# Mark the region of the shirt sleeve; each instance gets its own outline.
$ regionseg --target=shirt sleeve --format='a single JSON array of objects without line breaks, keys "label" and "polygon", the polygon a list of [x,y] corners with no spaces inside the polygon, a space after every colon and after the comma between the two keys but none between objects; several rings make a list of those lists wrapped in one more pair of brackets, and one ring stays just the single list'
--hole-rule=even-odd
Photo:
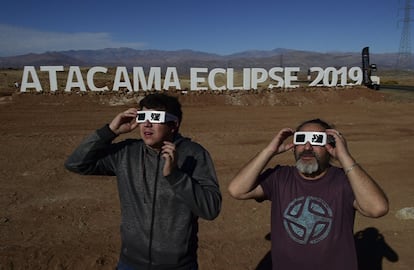
[{"label": "shirt sleeve", "polygon": [[110,125],[106,125],[90,135],[80,143],[80,144],[66,160],[64,166],[70,171],[81,174],[96,175],[114,175],[114,169],[113,162],[110,161],[109,154],[113,148],[112,141],[117,137],[108,126]]}]

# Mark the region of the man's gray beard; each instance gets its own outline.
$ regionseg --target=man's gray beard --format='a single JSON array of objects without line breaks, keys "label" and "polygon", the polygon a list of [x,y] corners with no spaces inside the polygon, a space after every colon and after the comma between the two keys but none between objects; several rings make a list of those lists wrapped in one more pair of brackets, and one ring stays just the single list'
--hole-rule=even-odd
[{"label": "man's gray beard", "polygon": [[317,172],[319,168],[318,163],[319,162],[315,161],[311,163],[306,163],[302,162],[299,158],[296,163],[296,167],[301,173],[309,175],[310,174]]}]

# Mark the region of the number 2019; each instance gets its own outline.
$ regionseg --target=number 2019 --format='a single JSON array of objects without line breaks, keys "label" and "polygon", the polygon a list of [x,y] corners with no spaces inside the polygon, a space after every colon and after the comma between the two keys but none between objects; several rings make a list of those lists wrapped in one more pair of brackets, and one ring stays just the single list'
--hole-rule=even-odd
[{"label": "number 2019", "polygon": [[311,74],[316,72],[316,76],[308,86],[325,86],[330,87],[340,85],[340,86],[353,85],[360,85],[363,80],[363,73],[361,67],[351,67],[348,71],[348,67],[342,67],[338,69],[332,67],[328,67],[324,69],[320,67],[311,67],[309,70]]}]

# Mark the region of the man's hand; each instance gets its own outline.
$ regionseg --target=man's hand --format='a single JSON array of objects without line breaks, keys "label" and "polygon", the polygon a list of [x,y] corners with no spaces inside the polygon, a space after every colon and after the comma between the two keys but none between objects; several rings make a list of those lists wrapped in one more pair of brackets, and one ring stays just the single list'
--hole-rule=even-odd
[{"label": "man's hand", "polygon": [[278,133],[272,140],[266,148],[274,154],[272,155],[276,155],[287,151],[293,148],[294,147],[293,143],[285,143],[286,139],[294,134],[294,130],[290,128],[283,128],[283,129],[278,132]]},{"label": "man's hand", "polygon": [[119,114],[112,120],[112,121],[109,125],[110,128],[115,134],[119,135],[121,134],[130,132],[135,129],[138,125],[136,121],[137,111],[139,111],[135,108],[131,108]]},{"label": "man's hand", "polygon": [[165,164],[163,170],[163,176],[168,176],[173,170],[177,165],[176,161],[177,157],[176,151],[174,143],[168,141],[164,141],[164,144],[161,149],[161,155],[165,160]]},{"label": "man's hand", "polygon": [[338,131],[334,129],[328,129],[324,132],[326,132],[326,134],[332,136],[335,140],[335,147],[334,147],[329,144],[326,145],[326,148],[330,155],[336,159],[337,159],[342,163],[344,159],[348,159],[350,158],[350,154],[348,149],[346,140],[342,134]]}]

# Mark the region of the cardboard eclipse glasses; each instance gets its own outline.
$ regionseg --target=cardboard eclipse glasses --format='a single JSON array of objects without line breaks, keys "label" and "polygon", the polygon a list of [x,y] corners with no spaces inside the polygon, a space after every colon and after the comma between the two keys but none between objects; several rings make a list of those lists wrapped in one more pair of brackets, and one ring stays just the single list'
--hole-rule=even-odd
[{"label": "cardboard eclipse glasses", "polygon": [[297,145],[303,145],[307,143],[308,141],[311,145],[320,146],[325,146],[327,142],[327,134],[324,132],[295,132],[294,135],[294,144]]},{"label": "cardboard eclipse glasses", "polygon": [[172,114],[168,113],[164,111],[138,111],[136,119],[137,124],[138,123],[143,123],[147,121],[151,123],[164,123],[172,121],[178,122],[178,117]]}]

